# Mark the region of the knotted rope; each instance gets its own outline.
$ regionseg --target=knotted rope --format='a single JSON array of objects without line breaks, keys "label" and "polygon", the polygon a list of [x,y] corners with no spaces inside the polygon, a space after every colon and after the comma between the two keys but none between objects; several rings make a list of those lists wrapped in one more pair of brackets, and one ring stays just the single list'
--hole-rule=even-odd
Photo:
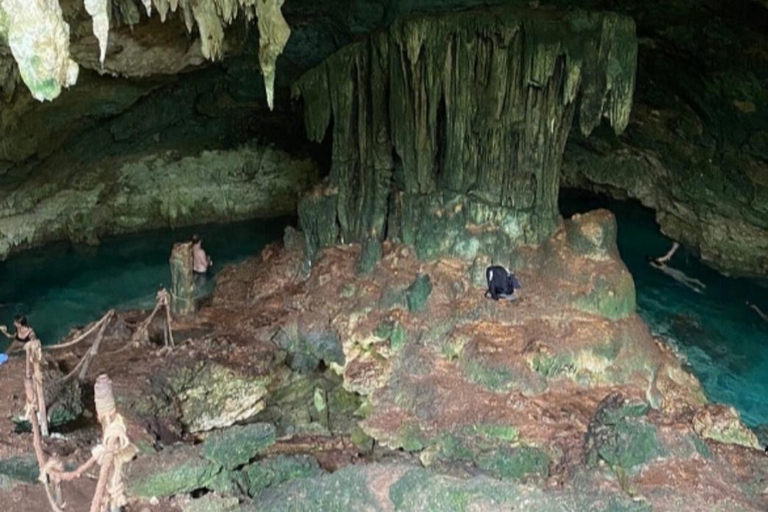
[{"label": "knotted rope", "polygon": [[122,478],[123,465],[130,461],[137,454],[138,450],[128,439],[126,425],[122,416],[116,412],[111,380],[106,375],[102,375],[97,379],[94,389],[97,415],[103,429],[103,441],[92,450],[93,457],[101,467],[96,492],[89,512],[100,512],[105,509],[122,507],[127,503]]},{"label": "knotted rope", "polygon": [[137,344],[148,341],[148,330],[152,321],[161,309],[165,309],[165,347],[174,349],[175,345],[173,338],[172,329],[172,320],[170,308],[170,294],[165,288],[161,288],[157,293],[156,298],[156,304],[153,310],[147,318],[141,323],[132,336],[132,343]]},{"label": "knotted rope", "polygon": [[24,348],[26,352],[26,370],[25,375],[26,381],[30,383],[32,387],[32,394],[27,393],[26,410],[25,414],[27,419],[31,419],[32,415],[36,414],[42,435],[47,437],[49,435],[48,428],[47,412],[45,402],[42,371],[41,367],[42,359],[42,347],[39,339],[35,338],[26,343]]},{"label": "knotted rope", "polygon": [[[90,459],[73,472],[64,472],[62,462],[55,458],[46,461],[42,450],[36,417],[33,421],[34,443],[40,469],[40,480],[44,485],[53,512],[60,512],[66,506],[62,503],[59,484],[63,481],[70,481],[80,478],[85,472],[96,464],[100,466],[99,476],[93,499],[91,503],[90,512],[101,512],[122,507],[127,504],[123,481],[123,466],[137,454],[139,450],[129,441],[125,420],[116,410],[111,380],[105,375],[97,377],[94,389],[97,417],[102,426],[102,442],[93,448]],[[54,483],[54,492],[49,489],[49,482]]]}]

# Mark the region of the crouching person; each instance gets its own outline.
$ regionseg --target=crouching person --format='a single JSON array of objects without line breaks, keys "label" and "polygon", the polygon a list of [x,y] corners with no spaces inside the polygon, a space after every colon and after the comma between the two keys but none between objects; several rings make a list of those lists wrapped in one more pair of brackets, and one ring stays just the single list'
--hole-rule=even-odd
[{"label": "crouching person", "polygon": [[485,293],[485,297],[490,296],[494,300],[498,300],[499,298],[506,299],[510,301],[517,301],[516,291],[522,287],[513,273],[501,266],[495,266],[491,266],[486,269],[486,277],[488,288]]}]

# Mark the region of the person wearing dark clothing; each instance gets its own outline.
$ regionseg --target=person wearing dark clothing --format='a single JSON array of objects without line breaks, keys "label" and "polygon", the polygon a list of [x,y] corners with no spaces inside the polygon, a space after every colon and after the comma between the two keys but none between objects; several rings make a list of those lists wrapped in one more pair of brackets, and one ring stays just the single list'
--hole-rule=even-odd
[{"label": "person wearing dark clothing", "polygon": [[503,298],[513,301],[517,300],[515,293],[521,286],[518,280],[513,273],[501,266],[491,266],[486,269],[486,277],[488,288],[485,293],[485,297],[491,296],[492,300],[497,300]]},{"label": "person wearing dark clothing", "polygon": [[14,323],[15,333],[11,334],[5,326],[0,326],[0,332],[13,342],[11,343],[5,352],[7,354],[18,343],[24,344],[29,341],[36,338],[36,335],[34,331],[29,325],[26,316],[22,315],[15,316]]}]

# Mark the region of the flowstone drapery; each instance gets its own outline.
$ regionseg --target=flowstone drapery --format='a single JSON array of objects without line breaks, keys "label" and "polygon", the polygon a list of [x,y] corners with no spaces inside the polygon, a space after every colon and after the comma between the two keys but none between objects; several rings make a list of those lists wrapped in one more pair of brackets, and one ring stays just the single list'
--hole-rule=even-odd
[{"label": "flowstone drapery", "polygon": [[377,243],[387,237],[413,244],[422,259],[445,254],[469,258],[481,253],[500,254],[522,244],[535,244],[551,236],[559,222],[557,203],[560,166],[565,142],[577,109],[582,132],[587,135],[606,118],[618,134],[627,126],[632,102],[637,52],[634,21],[611,13],[491,10],[398,20],[387,31],[346,47],[303,76],[294,87],[294,96],[304,98],[306,131],[313,141],[322,141],[329,126],[333,125],[333,163],[327,189],[305,199],[299,211],[310,254],[330,241]]}]

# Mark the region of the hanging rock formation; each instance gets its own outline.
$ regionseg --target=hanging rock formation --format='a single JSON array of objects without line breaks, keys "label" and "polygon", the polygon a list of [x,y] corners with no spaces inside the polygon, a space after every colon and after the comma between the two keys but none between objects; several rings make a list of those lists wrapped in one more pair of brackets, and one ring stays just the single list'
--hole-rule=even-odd
[{"label": "hanging rock formation", "polygon": [[[76,84],[79,66],[70,57],[70,27],[64,20],[59,0],[0,0],[0,43],[6,40],[18,65],[21,77],[35,98],[41,101],[57,98],[62,88]],[[277,58],[281,55],[290,36],[291,31],[280,10],[285,0],[141,0],[148,18],[153,14],[153,4],[162,22],[166,21],[168,14],[180,11],[189,33],[197,24],[200,34],[202,56],[213,61],[223,59],[224,29],[242,14],[248,22],[257,16],[260,35],[260,47],[259,56],[270,110],[273,106],[274,84]],[[141,13],[133,0],[121,0],[114,3],[108,0],[84,0],[85,10],[92,19],[94,35],[98,41],[100,66],[103,68],[107,53],[111,16],[113,24],[133,26],[141,22]],[[15,76],[0,50],[0,85],[6,94],[15,86]]]},{"label": "hanging rock formation", "polygon": [[19,74],[35,99],[41,101],[55,99],[60,93],[62,87],[68,87],[76,83],[79,70],[78,66],[69,56],[69,25],[64,21],[62,11],[57,0],[3,0],[0,4],[0,40],[6,40],[19,69]]},{"label": "hanging rock formation", "polygon": [[99,62],[103,66],[106,54],[108,44],[109,22],[109,15],[108,11],[111,7],[109,0],[85,0],[84,4],[87,12],[93,19],[93,32],[99,43]]},{"label": "hanging rock formation", "polygon": [[379,242],[387,237],[415,245],[421,259],[445,254],[469,258],[483,252],[498,256],[521,244],[536,244],[551,236],[559,222],[557,200],[562,152],[578,104],[580,129],[586,136],[606,117],[617,133],[628,124],[634,85],[636,58],[635,26],[631,19],[612,14],[562,13],[539,11],[496,10],[398,20],[387,31],[346,47],[300,79],[293,92],[305,100],[305,126],[311,140],[322,141],[329,126],[333,125],[333,163],[328,187],[304,200],[299,210],[311,257],[319,247],[339,242]]}]

